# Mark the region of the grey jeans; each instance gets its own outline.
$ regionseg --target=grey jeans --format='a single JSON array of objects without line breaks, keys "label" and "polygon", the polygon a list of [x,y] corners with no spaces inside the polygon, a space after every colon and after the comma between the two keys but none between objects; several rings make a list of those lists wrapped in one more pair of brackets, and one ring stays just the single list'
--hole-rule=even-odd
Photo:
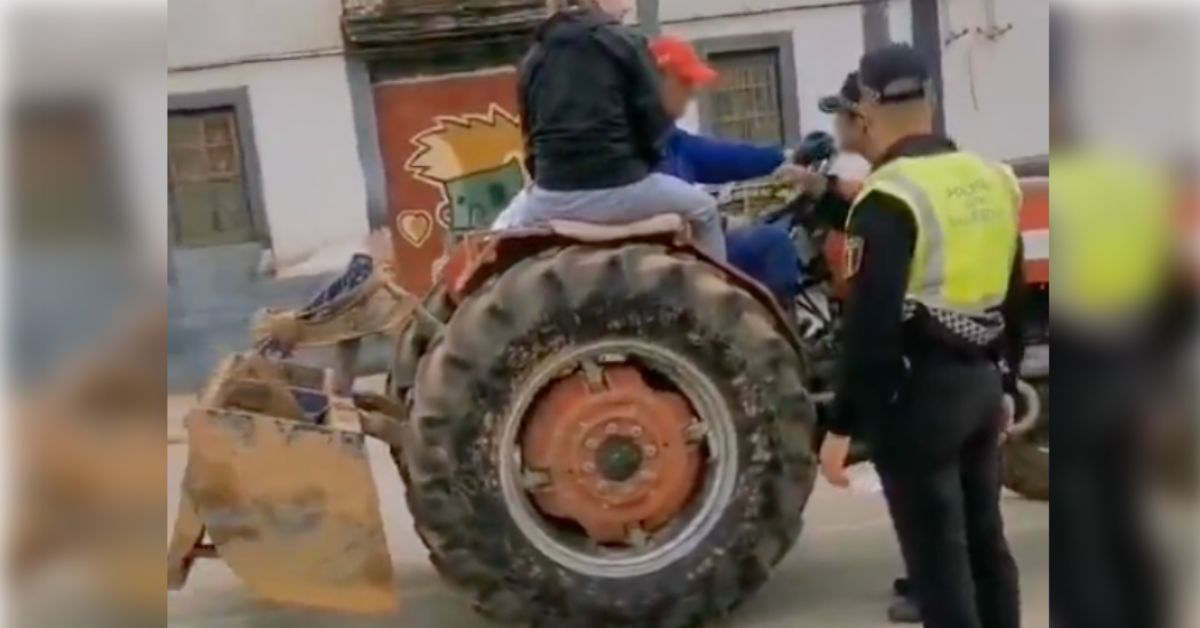
[{"label": "grey jeans", "polygon": [[665,213],[679,214],[690,226],[698,248],[721,261],[726,260],[726,248],[716,200],[704,191],[676,177],[655,173],[638,182],[621,187],[596,190],[558,192],[532,186],[516,196],[493,224],[494,230],[533,226],[549,220],[557,219],[604,224],[617,224],[637,221]]}]

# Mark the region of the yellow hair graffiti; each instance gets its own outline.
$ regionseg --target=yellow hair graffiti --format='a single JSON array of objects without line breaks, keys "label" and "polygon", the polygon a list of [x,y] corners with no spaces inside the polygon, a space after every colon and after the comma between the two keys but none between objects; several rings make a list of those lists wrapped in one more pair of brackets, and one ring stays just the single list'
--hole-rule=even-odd
[{"label": "yellow hair graffiti", "polygon": [[520,161],[522,157],[523,141],[519,121],[498,105],[492,104],[486,114],[470,114],[463,116],[440,116],[435,119],[435,126],[413,137],[412,142],[418,149],[407,162],[406,168],[417,177],[430,182],[443,183],[477,173],[495,169],[513,160]]}]

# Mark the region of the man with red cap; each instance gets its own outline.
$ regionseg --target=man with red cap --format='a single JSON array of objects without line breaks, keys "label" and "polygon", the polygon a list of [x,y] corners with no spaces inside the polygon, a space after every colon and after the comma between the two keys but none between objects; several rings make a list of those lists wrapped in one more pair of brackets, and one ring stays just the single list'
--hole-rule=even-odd
[{"label": "man with red cap", "polygon": [[[764,147],[716,140],[695,135],[676,127],[671,131],[666,143],[666,158],[659,169],[693,183],[719,184],[751,179],[770,175],[786,161],[787,151],[780,147]],[[652,42],[651,49],[662,75],[662,98],[667,114],[675,120],[682,118],[695,98],[698,90],[716,83],[719,75],[699,55],[689,42],[672,36],[662,36]]]},{"label": "man with red cap", "polygon": [[[765,147],[706,138],[676,127],[671,130],[664,144],[664,156],[659,171],[693,183],[716,185],[770,176],[788,161],[789,152],[781,147]],[[726,237],[728,260],[735,266],[767,287],[785,307],[793,301],[799,288],[799,261],[795,246],[785,228],[774,225],[756,225],[728,231]],[[651,43],[651,49],[662,75],[662,102],[669,117],[677,120],[685,115],[698,90],[714,83],[719,75],[699,55],[689,42],[672,36],[662,36]]]}]

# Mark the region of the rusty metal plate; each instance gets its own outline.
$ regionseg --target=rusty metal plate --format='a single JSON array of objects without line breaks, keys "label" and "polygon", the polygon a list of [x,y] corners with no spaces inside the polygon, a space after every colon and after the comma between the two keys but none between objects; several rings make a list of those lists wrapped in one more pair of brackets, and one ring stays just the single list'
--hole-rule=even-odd
[{"label": "rusty metal plate", "polygon": [[185,494],[220,556],[259,599],[342,612],[387,613],[397,607],[392,568],[379,510],[377,492],[369,467],[363,434],[310,423],[236,411],[201,409],[188,416],[189,460],[184,483]]}]

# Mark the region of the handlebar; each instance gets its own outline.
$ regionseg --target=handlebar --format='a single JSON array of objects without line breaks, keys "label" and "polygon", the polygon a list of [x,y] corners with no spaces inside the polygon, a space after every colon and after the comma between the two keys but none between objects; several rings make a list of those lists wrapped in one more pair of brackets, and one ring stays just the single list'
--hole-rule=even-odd
[{"label": "handlebar", "polygon": [[[770,224],[786,218],[790,218],[790,224],[796,224],[809,214],[813,206],[818,199],[805,193],[799,193],[781,207],[765,214],[762,219],[763,224]],[[799,164],[798,157],[795,161],[800,165],[810,165],[818,174],[826,175],[831,171],[834,154],[829,154],[812,164]]]}]

